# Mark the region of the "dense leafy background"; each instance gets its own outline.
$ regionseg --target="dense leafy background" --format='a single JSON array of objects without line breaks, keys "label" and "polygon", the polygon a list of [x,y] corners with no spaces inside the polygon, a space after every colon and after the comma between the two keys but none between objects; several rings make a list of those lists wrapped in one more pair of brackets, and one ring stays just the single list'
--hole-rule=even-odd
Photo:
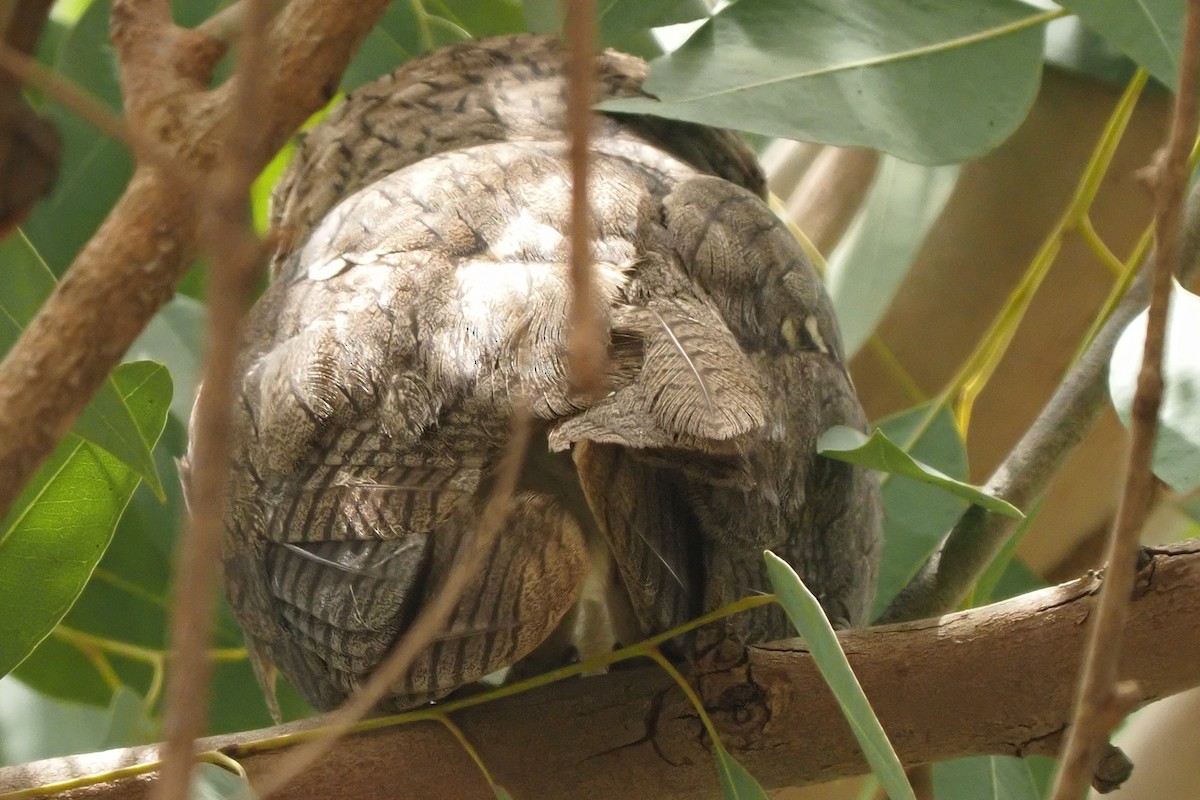
[{"label": "dense leafy background", "polygon": [[[608,107],[723,125],[735,122],[750,133],[874,147],[899,157],[881,171],[863,216],[831,260],[830,277],[839,313],[857,320],[851,344],[864,342],[905,273],[913,253],[954,183],[958,168],[908,164],[955,164],[996,146],[1022,121],[1038,88],[1047,12],[1012,0],[927,0],[905,4],[876,0],[849,5],[837,0],[739,0],[712,18],[699,0],[601,0],[600,32],[605,44],[653,57],[663,50],[650,28],[698,20],[694,35],[675,27],[664,41],[687,43],[653,62],[647,97]],[[152,740],[157,737],[171,567],[182,508],[175,459],[182,453],[199,364],[203,271],[198,267],[147,331],[0,528],[0,673],[16,671],[0,682],[0,763]],[[132,170],[128,153],[55,104],[43,105],[64,136],[65,156],[57,190],[33,213],[20,234],[0,244],[0,350],[6,349],[120,194]],[[555,31],[562,25],[558,0],[429,0],[395,3],[348,68],[342,86],[347,91],[430,49],[462,39],[524,30]],[[959,494],[900,475],[885,475],[885,554],[876,612],[909,580],[968,502]],[[1171,86],[1177,69],[1183,0],[1147,0],[1137,3],[1079,0],[1066,3],[1084,36],[1101,39]],[[108,0],[61,0],[40,47],[38,58],[116,110],[121,105],[113,56],[107,37]],[[229,612],[223,608],[215,648],[219,648],[211,726],[218,733],[269,723]],[[1046,764],[985,758],[940,765],[934,775],[940,798],[1028,798],[1041,796]],[[959,482],[967,477],[966,448],[948,410],[926,404],[878,423],[906,452]],[[1039,585],[1007,549],[974,595],[980,603]],[[192,25],[225,4],[217,0],[176,0],[176,19]],[[255,218],[264,221],[266,196],[287,155],[286,150],[255,187]],[[1196,393],[1172,405],[1195,447]],[[1197,374],[1196,348],[1178,345],[1173,352],[1182,374]],[[309,713],[302,700],[284,686],[280,699],[288,718]],[[721,773],[735,794],[753,785],[734,763]],[[1114,367],[1115,395],[1131,369],[1127,354]],[[40,574],[14,567],[31,552]],[[1108,62],[1081,66],[1107,73]]]}]

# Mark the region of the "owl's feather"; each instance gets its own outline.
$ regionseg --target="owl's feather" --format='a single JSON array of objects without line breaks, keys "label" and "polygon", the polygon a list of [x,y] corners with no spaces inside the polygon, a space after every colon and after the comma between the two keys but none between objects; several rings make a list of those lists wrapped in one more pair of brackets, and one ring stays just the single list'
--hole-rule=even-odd
[{"label": "owl's feather", "polygon": [[[655,633],[766,585],[760,551],[770,546],[795,564],[832,614],[854,624],[866,613],[878,555],[878,490],[865,472],[815,456],[815,437],[834,424],[862,425],[827,298],[795,241],[762,203],[763,179],[749,151],[728,133],[679,122],[633,117],[602,118],[592,144],[595,294],[613,358],[612,393],[596,401],[574,395],[566,378],[570,174],[563,135],[562,54],[551,38],[518,36],[448,47],[361,88],[306,137],[275,195],[273,215],[299,245],[275,257],[272,284],[252,311],[239,367],[235,465],[224,549],[227,590],[262,675],[273,662],[316,706],[332,707],[364,680],[440,585],[461,546],[474,535],[515,407],[527,402],[538,426],[512,511],[480,574],[461,599],[448,626],[394,690],[393,706],[414,705],[513,664],[525,671],[564,658],[575,630],[620,642]],[[637,59],[608,52],[597,59],[603,96],[636,96],[646,68]],[[787,636],[786,620],[765,609],[728,628],[746,641]]]}]

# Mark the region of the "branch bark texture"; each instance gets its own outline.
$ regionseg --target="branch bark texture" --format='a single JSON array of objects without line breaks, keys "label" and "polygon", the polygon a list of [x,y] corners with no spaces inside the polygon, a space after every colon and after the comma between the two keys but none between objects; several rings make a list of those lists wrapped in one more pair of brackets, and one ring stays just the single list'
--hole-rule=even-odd
[{"label": "branch bark texture", "polygon": [[[1086,629],[1102,579],[1092,573],[1082,579],[983,608],[922,621],[847,632],[840,637],[853,666],[902,759],[909,765],[971,754],[1055,754],[1068,723]],[[568,682],[453,714],[499,783],[516,796],[551,798],[719,798],[714,761],[694,712],[662,672],[649,667]],[[849,729],[801,643],[793,640],[750,649],[744,664],[700,679],[729,749],[767,787],[808,784],[867,770]],[[291,798],[475,798],[489,796],[489,789],[456,741],[438,725],[421,723],[347,738],[286,791]],[[1200,539],[1150,552],[1136,583],[1119,675],[1139,682],[1141,702],[1148,702],[1200,684]],[[83,775],[154,760],[158,749],[148,747],[52,760],[0,770],[0,793],[19,791]],[[252,777],[270,769],[285,751],[263,752],[252,743],[301,725],[209,739],[202,746],[221,748],[240,761]],[[144,797],[151,778],[138,776],[56,794],[69,799],[119,800]]]}]

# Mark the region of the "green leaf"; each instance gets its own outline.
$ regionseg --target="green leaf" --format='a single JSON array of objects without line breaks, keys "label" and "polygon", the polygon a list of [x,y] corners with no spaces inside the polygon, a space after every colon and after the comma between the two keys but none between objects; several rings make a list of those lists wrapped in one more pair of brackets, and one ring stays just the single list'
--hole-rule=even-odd
[{"label": "green leaf", "polygon": [[491,787],[495,797],[499,800],[513,800],[512,795],[503,787],[495,783],[490,783]]},{"label": "green leaf", "polygon": [[61,702],[45,696],[10,676],[0,680],[0,767],[15,765],[37,760],[95,751],[102,749],[110,722],[109,715],[104,709]]},{"label": "green leaf", "polygon": [[210,763],[199,763],[193,772],[189,795],[189,800],[252,800],[257,797],[246,778],[220,766]]},{"label": "green leaf", "polygon": [[392,3],[377,25],[366,38],[345,72],[341,86],[347,92],[375,78],[392,71],[407,61],[431,50],[467,39],[524,31],[521,3],[517,0],[427,0],[420,4],[405,2]]},{"label": "green leaf", "polygon": [[842,333],[843,345],[848,356],[853,355],[870,337],[888,309],[897,290],[907,274],[927,233],[939,217],[957,182],[959,166],[928,167],[905,162],[890,156],[884,156],[863,207],[830,257],[825,277],[827,286]]},{"label": "green leaf", "polygon": [[693,21],[708,16],[707,10],[702,4],[677,0],[602,0],[597,5],[599,34],[602,45],[613,46],[638,33],[657,26]]},{"label": "green leaf", "polygon": [[[871,619],[877,618],[926,561],[968,506],[966,502],[938,487],[899,476],[886,474],[881,477],[884,510],[883,555]],[[892,441],[905,443],[905,449],[915,457],[958,479],[965,479],[968,473],[966,449],[949,411],[943,408],[931,417],[929,404],[924,404],[879,421],[879,427]]]},{"label": "green leaf", "polygon": [[201,376],[203,340],[206,311],[203,304],[189,297],[178,295],[155,316],[125,355],[126,360],[149,360],[161,363],[169,370],[174,387],[171,402],[171,411],[176,418],[185,422],[190,418],[192,407]]},{"label": "green leaf", "polygon": [[904,769],[850,666],[834,631],[819,602],[786,561],[768,551],[764,555],[768,574],[773,590],[798,633],[804,640],[823,678],[835,697],[874,774],[893,800],[915,800],[915,796],[905,774]]},{"label": "green leaf", "polygon": [[[108,138],[75,114],[56,103],[48,102],[42,111],[57,125],[63,144],[63,156],[58,180],[52,194],[34,209],[23,229],[56,275],[61,275],[83,245],[93,234],[112,207],[132,174],[133,161],[124,146]],[[110,0],[95,0],[84,12],[57,50],[56,73],[78,86],[119,114],[121,103],[114,53],[109,40]]]},{"label": "green leaf", "polygon": [[[75,423],[73,433],[104,449],[141,475],[161,495],[162,487],[150,450],[158,434],[156,430],[150,439],[143,432],[126,401],[110,377],[100,388]],[[56,280],[27,237],[19,232],[0,241],[0,265],[6,278],[0,289],[0,352],[7,352],[54,288]],[[170,394],[169,377],[165,377],[167,398]]]},{"label": "green leaf", "polygon": [[877,428],[869,437],[858,430],[844,426],[836,426],[825,432],[817,441],[817,450],[821,455],[865,467],[910,478],[937,486],[990,511],[1015,518],[1024,517],[1019,509],[1007,502],[986,493],[980,488],[956,479],[914,458],[890,440],[882,430]]},{"label": "green leaf", "polygon": [[714,749],[718,768],[720,783],[725,800],[768,800],[768,794],[755,779],[719,742],[714,742]]},{"label": "green leaf", "polygon": [[934,793],[938,800],[1041,800],[1041,791],[1026,759],[1009,756],[981,756],[958,759],[935,764],[933,768]]},{"label": "green leaf", "polygon": [[[117,523],[139,480],[136,474],[105,451],[70,434],[29,482],[0,528],[0,675],[8,673],[30,654],[66,614],[83,589],[109,543]],[[145,432],[156,437],[164,424],[169,394],[163,395],[162,367],[140,363],[121,366],[114,374],[114,381]]]},{"label": "green leaf", "polygon": [[[1155,473],[1175,491],[1185,494],[1200,487],[1200,347],[1200,298],[1175,283],[1172,292],[1166,332],[1166,349],[1162,366],[1165,385],[1152,466]],[[1110,361],[1109,388],[1113,403],[1122,422],[1128,427],[1145,338],[1147,311],[1130,322],[1118,341]]]},{"label": "green leaf", "polygon": [[986,152],[1007,138],[1025,117],[1036,95],[1042,62],[1042,27],[1054,12],[1038,12],[1015,0],[928,0],[919,4],[879,0],[740,0],[712,18],[678,50],[653,62],[644,90],[654,97],[613,100],[600,105],[601,110],[650,114],[786,138],[877,148],[914,163],[941,164],[963,161]]},{"label": "green leaf", "polygon": [[1039,588],[1045,585],[1028,567],[1016,557],[1016,548],[1029,530],[1041,507],[1040,500],[1031,513],[1023,519],[1015,532],[1009,536],[999,551],[976,581],[966,605],[970,607],[989,603]]},{"label": "green leaf", "polygon": [[1062,5],[1079,16],[1086,25],[1112,42],[1126,55],[1145,68],[1157,79],[1173,91],[1177,90],[1185,4],[1185,0],[1129,0],[1125,2],[1113,2],[1109,0],[1063,0]]}]

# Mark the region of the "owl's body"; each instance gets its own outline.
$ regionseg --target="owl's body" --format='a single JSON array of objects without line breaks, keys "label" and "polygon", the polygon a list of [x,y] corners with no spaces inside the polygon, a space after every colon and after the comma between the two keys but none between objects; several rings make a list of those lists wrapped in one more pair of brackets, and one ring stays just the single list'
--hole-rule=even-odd
[{"label": "owl's body", "polygon": [[[566,162],[560,53],[551,39],[523,36],[462,45],[438,52],[360,89],[306,138],[275,197],[275,215],[299,246],[276,257],[271,286],[253,310],[241,360],[235,465],[224,555],[228,595],[259,663],[272,662],[320,708],[335,705],[364,680],[442,581],[461,544],[474,534],[517,406],[529,406],[535,431],[512,510],[481,573],[463,596],[448,628],[394,690],[397,707],[426,701],[530,656],[550,659],[575,630],[604,620],[609,637],[629,643],[766,587],[761,551],[770,548],[793,563],[835,619],[858,624],[867,612],[878,556],[878,491],[868,474],[815,455],[815,438],[835,423],[863,427],[827,298],[794,239],[762,203],[763,181],[751,154],[728,133],[647,118],[601,118],[592,143],[593,254],[598,302],[611,333],[612,394],[595,401],[572,394],[565,371],[570,168]],[[637,59],[610,53],[599,57],[602,96],[636,95],[645,67]],[[788,636],[783,615],[767,608],[730,624],[746,642]]]}]

